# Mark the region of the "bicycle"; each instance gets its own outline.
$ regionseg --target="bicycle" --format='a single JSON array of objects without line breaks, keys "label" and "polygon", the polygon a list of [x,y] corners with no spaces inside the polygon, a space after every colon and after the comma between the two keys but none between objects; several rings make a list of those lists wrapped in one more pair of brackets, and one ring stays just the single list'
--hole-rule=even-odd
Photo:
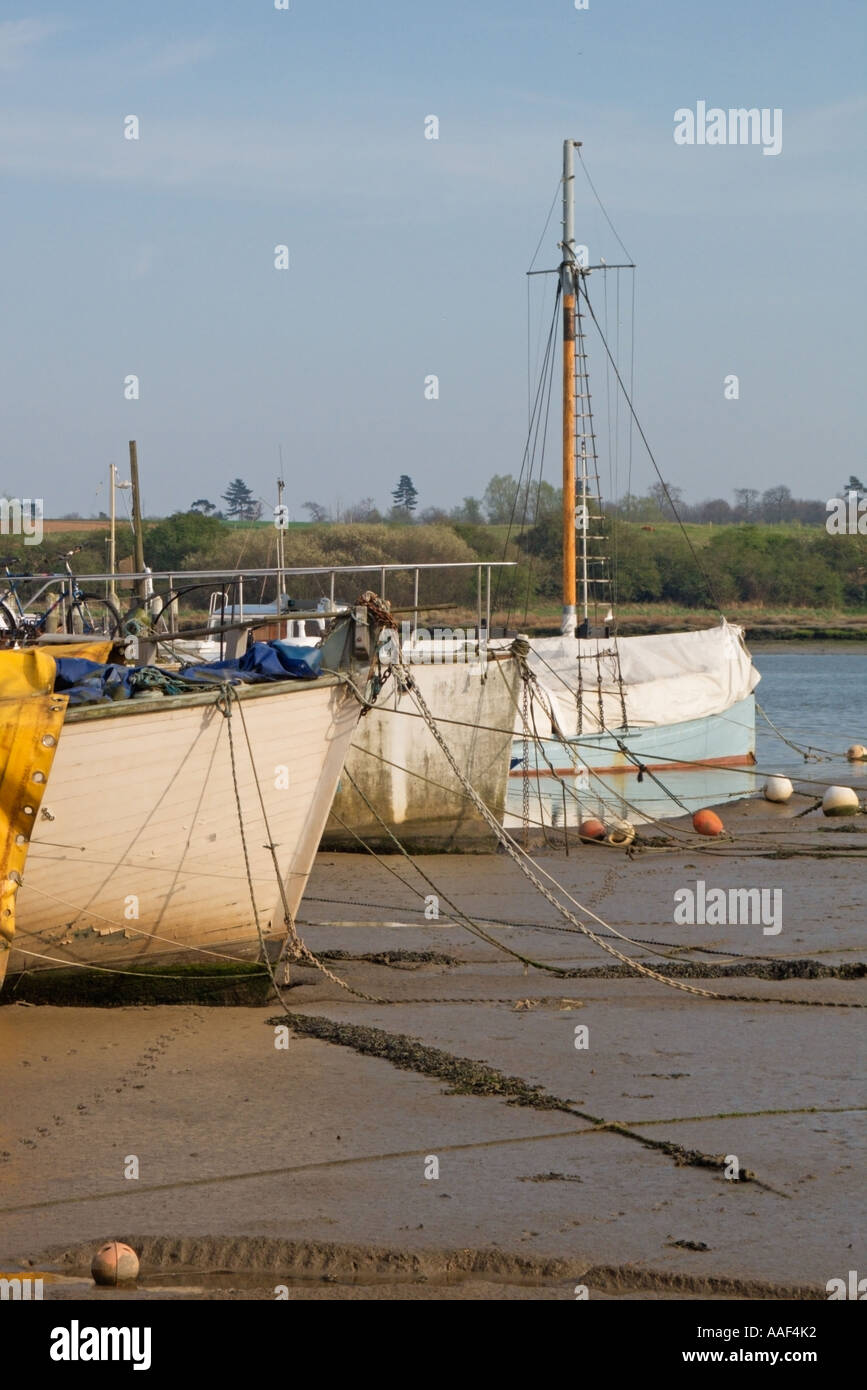
[{"label": "bicycle", "polygon": [[[114,602],[104,597],[87,593],[81,589],[68,561],[83,548],[78,546],[57,556],[63,564],[68,578],[65,588],[43,612],[33,611],[33,605],[54,587],[57,576],[49,576],[31,596],[28,609],[23,608],[17,581],[32,580],[39,576],[12,573],[11,566],[18,562],[16,557],[0,559],[0,563],[9,582],[8,588],[0,596],[0,643],[6,645],[35,643],[41,635],[49,631],[48,622],[56,612],[64,632],[69,635],[117,638],[121,634],[122,620]],[[14,600],[14,610],[9,604],[10,599]]]}]

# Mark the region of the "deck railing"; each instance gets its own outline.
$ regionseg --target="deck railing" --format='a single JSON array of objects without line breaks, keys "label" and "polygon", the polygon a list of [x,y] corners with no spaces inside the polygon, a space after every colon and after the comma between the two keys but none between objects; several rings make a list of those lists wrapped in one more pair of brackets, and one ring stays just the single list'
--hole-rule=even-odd
[{"label": "deck railing", "polygon": [[[382,598],[388,598],[388,576],[408,575],[412,577],[413,600],[410,612],[414,632],[420,607],[420,578],[437,572],[476,571],[475,587],[477,630],[479,637],[490,632],[492,604],[492,571],[515,568],[515,561],[463,561],[459,562],[391,563],[385,564],[250,568],[241,570],[146,570],[142,572],[100,572],[76,574],[74,582],[85,589],[104,585],[106,597],[116,594],[117,586],[132,586],[138,581],[146,581],[151,592],[149,604],[164,598],[161,614],[170,610],[176,618],[180,598],[195,588],[231,589],[234,596],[230,605],[233,622],[241,623],[254,617],[293,618],[303,611],[273,607],[273,612],[264,613],[249,595],[249,587],[256,581],[275,580],[279,596],[285,583],[295,578],[323,577],[331,610],[335,611],[341,579],[367,575]],[[40,595],[53,588],[71,596],[73,582],[68,573],[13,576],[19,584],[38,583]],[[167,592],[163,595],[156,587],[164,582]],[[436,610],[436,603],[428,603],[426,607]],[[346,595],[348,602],[355,595]]]}]

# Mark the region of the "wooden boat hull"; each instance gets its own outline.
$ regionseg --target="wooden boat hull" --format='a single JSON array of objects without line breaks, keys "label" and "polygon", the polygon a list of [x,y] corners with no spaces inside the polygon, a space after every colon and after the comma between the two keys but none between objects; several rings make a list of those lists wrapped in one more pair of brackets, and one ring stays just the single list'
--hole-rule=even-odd
[{"label": "wooden boat hull", "polygon": [[[516,738],[513,748],[506,822],[511,828],[522,823],[524,814],[524,792],[529,783],[528,815],[532,824],[561,826],[577,824],[587,816],[620,817],[636,823],[679,816],[685,809],[695,810],[752,794],[756,776],[749,770],[755,765],[755,697],[751,694],[722,713],[654,728],[632,729],[621,738],[631,757],[622,751],[614,734],[590,735],[563,742],[551,738],[529,743],[529,768],[524,768],[524,739]],[[636,761],[659,780],[642,775]]]},{"label": "wooden boat hull", "polygon": [[[529,776],[551,775],[551,766],[564,776],[573,775],[576,766],[585,766],[599,773],[638,773],[637,761],[652,771],[688,771],[690,767],[752,765],[755,761],[755,696],[749,695],[722,713],[693,720],[614,734],[591,734],[564,741],[553,739],[530,740]],[[527,776],[523,765],[523,738],[516,736],[512,754],[511,777]],[[623,752],[618,743],[618,737],[632,756]]]},{"label": "wooden boat hull", "polygon": [[[489,852],[495,845],[495,837],[466,795],[410,696],[391,685],[379,695],[376,708],[364,715],[356,730],[321,848],[360,850],[359,837],[378,851],[396,852],[389,831],[409,850],[429,852]],[[410,669],[443,737],[473,787],[500,822],[505,810],[509,767],[520,680],[517,661],[510,657],[488,660],[484,666],[475,661],[414,664]]]},{"label": "wooden boat hull", "polygon": [[[255,954],[259,946],[241,838],[227,722],[214,691],[68,710],[17,893],[15,933],[9,950],[0,953],[11,973],[66,964],[119,967],[171,957],[202,963],[218,955]],[[299,905],[361,708],[346,684],[327,678],[238,688],[231,707],[237,782],[254,894],[264,934],[281,939],[285,929],[278,873],[293,917]],[[267,844],[275,844],[277,867]]]}]

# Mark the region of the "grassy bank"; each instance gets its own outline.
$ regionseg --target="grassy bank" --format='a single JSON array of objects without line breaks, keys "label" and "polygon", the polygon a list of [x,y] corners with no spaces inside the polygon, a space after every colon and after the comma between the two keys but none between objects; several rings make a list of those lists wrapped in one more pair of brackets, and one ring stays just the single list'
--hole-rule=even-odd
[{"label": "grassy bank", "polygon": [[[726,619],[743,627],[748,641],[830,641],[867,642],[867,612],[854,613],[829,609],[814,611],[799,609],[730,604],[724,608]],[[625,636],[682,631],[709,627],[720,620],[716,609],[687,607],[682,605],[649,603],[618,606],[618,632]],[[526,628],[537,635],[559,632],[559,606],[549,605],[531,610],[527,616]]]},{"label": "grassy bank", "polygon": [[[619,628],[624,635],[707,626],[717,620],[719,610],[745,627],[751,640],[867,640],[867,536],[830,536],[823,527],[794,524],[685,525],[686,537],[674,523],[616,522],[610,527],[605,548],[612,557]],[[295,524],[285,534],[286,565],[291,568],[442,564],[511,561],[511,569],[494,573],[494,624],[542,633],[559,630],[561,538],[560,521],[547,521],[516,536],[505,526],[442,522],[429,525],[399,523]],[[145,553],[151,568],[182,574],[186,569],[231,572],[276,566],[278,534],[272,525],[227,523],[194,512],[146,522]],[[77,531],[73,522],[68,532],[47,531],[41,546],[24,546],[19,538],[8,537],[10,555],[20,551],[21,568],[37,571],[56,568],[58,552],[81,545],[75,563],[79,574],[104,570],[106,529]],[[459,626],[476,620],[476,575],[470,570],[422,575],[420,590],[421,618]],[[318,599],[328,590],[323,576],[291,577],[286,584],[292,597],[303,603]],[[347,576],[339,585],[338,599],[351,602],[362,589],[382,587],[376,571]],[[387,595],[396,607],[406,607],[414,600],[410,573],[387,576]],[[181,616],[188,623],[207,606],[210,580],[182,600]],[[248,582],[245,598],[274,600],[274,580]],[[128,560],[133,545],[126,529],[118,538],[118,558]],[[121,592],[121,606],[132,606],[131,594]]]}]

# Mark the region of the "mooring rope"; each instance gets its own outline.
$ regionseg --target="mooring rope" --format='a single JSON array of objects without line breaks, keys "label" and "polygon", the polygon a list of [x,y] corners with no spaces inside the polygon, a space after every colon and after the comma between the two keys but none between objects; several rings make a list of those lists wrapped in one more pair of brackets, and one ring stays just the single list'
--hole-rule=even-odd
[{"label": "mooring rope", "polygon": [[[778,1000],[764,996],[723,995],[664,976],[610,946],[559,902],[523,860],[529,860],[514,840],[496,820],[467,780],[441,736],[429,708],[402,663],[398,663],[398,673],[405,682],[431,733],[455,774],[513,862],[551,905],[574,926],[602,949],[638,973],[674,989],[709,999],[737,1002],[786,1003],[815,1006],[822,1005],[841,1007],[867,1007],[862,1003],[844,1001]],[[580,904],[576,903],[578,907],[610,930],[610,925]],[[547,871],[539,870],[562,892],[566,892]]]},{"label": "mooring rope", "polygon": [[[603,940],[569,911],[550,891],[525,861],[530,857],[521,852],[518,845],[491,813],[463,773],[440,733],[433,717],[417,686],[402,663],[396,663],[399,674],[453,772],[506,852],[524,875],[550,904],[576,928],[606,952],[636,971],[669,987],[707,998],[720,998],[714,992],[673,980],[630,958]],[[580,910],[587,913],[611,931],[610,924],[601,920],[581,904],[577,904]]]},{"label": "mooring rope", "polygon": [[[249,737],[241,710],[241,718],[245,733],[251,768],[259,799],[268,840],[266,847],[270,850],[284,910],[284,919],[287,933],[286,941],[295,960],[306,960],[336,985],[367,1002],[380,1003],[384,1002],[357,989],[342,980],[324,965],[297,934],[278,861]],[[233,784],[249,893],[263,961],[279,1004],[288,1011],[267,952],[255,897],[239,789],[233,739],[231,706],[233,693],[231,686],[226,685],[225,704],[217,703],[226,719]]]}]

